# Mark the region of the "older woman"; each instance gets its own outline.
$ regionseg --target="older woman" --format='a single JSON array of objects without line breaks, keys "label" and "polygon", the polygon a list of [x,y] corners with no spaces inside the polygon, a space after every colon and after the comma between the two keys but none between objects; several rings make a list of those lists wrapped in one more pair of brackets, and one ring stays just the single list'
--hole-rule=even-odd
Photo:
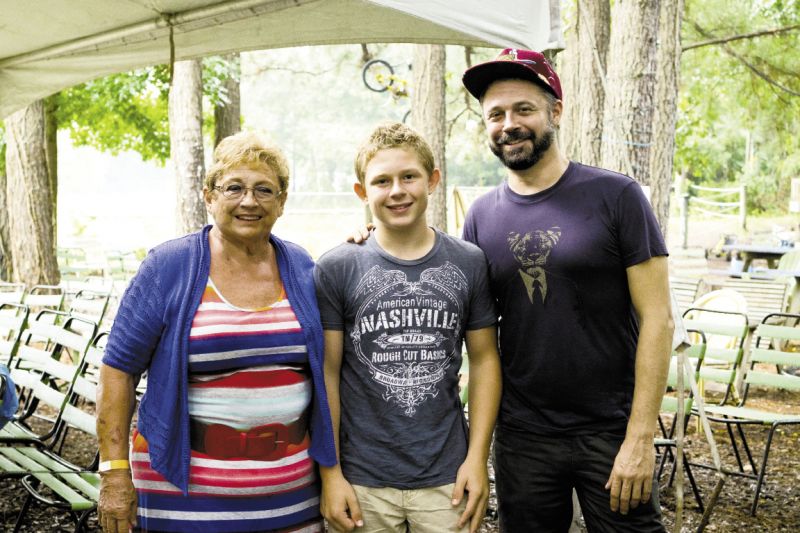
[{"label": "older woman", "polygon": [[[214,225],[154,248],[125,292],[108,342],[101,370],[97,421],[101,459],[100,522],[105,532],[126,532],[133,526],[149,531],[321,531],[318,482],[311,458],[324,465],[336,464],[336,456],[322,372],[322,335],[314,289],[311,257],[302,249],[270,234],[285,205],[289,175],[284,156],[252,133],[239,133],[219,143],[202,192]],[[137,379],[146,370],[148,379],[130,449],[128,441]]]}]

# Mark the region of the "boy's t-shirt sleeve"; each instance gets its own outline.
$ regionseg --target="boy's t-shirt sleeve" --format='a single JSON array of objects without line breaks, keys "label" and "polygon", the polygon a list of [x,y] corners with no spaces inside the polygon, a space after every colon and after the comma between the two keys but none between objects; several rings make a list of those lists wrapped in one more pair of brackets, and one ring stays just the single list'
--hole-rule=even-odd
[{"label": "boy's t-shirt sleeve", "polygon": [[324,256],[316,264],[314,270],[314,278],[319,309],[323,329],[344,331],[344,302],[341,296],[341,292],[343,285],[343,280],[338,280],[335,274],[335,262],[329,257]]},{"label": "boy's t-shirt sleeve", "polygon": [[474,260],[475,265],[473,280],[473,284],[470,295],[470,312],[466,326],[466,330],[475,330],[480,329],[494,325],[497,321],[497,316],[495,302],[490,290],[488,278],[488,267],[485,255],[482,251],[478,250],[474,255]]}]

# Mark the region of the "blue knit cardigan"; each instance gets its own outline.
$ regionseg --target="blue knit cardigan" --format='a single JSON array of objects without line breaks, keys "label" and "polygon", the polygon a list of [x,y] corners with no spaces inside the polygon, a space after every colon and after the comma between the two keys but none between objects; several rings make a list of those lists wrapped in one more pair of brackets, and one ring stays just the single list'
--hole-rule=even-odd
[{"label": "blue knit cardigan", "polygon": [[[210,253],[208,235],[211,225],[199,232],[166,242],[151,250],[125,292],[107,342],[103,363],[137,377],[148,369],[148,385],[139,407],[137,429],[147,439],[152,467],[187,495],[189,486],[190,447],[188,401],[188,348],[190,327],[203,295],[209,275]],[[271,235],[270,240],[275,249],[281,277],[289,300],[301,326],[307,347],[307,354],[291,354],[275,356],[273,363],[309,363],[314,393],[312,403],[310,456],[324,467],[336,464],[335,446],[323,375],[323,333],[319,317],[313,277],[313,261],[306,251],[294,244]]]}]

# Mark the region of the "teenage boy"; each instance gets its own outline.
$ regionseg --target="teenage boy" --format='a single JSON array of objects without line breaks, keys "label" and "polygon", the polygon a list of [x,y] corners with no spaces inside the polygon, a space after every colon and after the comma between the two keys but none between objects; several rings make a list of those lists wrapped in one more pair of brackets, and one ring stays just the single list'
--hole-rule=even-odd
[{"label": "teenage boy", "polygon": [[[420,135],[401,123],[379,126],[359,149],[355,161],[355,192],[369,207],[375,223],[374,235],[361,245],[346,242],[321,256],[314,275],[325,337],[325,378],[340,461],[335,467],[320,467],[323,483],[322,512],[334,530],[406,532],[478,531],[488,500],[487,462],[492,431],[498,409],[501,385],[493,302],[488,289],[486,258],[476,246],[429,227],[426,218],[428,198],[439,182],[440,172],[434,166],[432,150]],[[464,418],[458,388],[462,341],[466,341],[469,358],[469,428]]]}]

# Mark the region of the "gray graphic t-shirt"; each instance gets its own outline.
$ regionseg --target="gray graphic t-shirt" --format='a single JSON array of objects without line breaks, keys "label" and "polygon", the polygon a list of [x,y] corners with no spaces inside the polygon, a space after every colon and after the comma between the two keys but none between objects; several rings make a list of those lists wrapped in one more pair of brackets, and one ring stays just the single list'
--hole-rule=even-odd
[{"label": "gray graphic t-shirt", "polygon": [[495,324],[494,304],[489,292],[485,255],[475,246],[437,231],[435,246],[424,257],[411,261],[397,259],[387,253],[371,237],[364,245],[342,244],[321,257],[315,271],[318,300],[324,329],[344,331],[345,342],[340,385],[341,411],[340,436],[340,458],[344,475],[351,483],[368,486],[407,489],[431,487],[452,483],[466,455],[468,433],[458,394],[458,382],[463,337],[466,330],[480,329]]}]

